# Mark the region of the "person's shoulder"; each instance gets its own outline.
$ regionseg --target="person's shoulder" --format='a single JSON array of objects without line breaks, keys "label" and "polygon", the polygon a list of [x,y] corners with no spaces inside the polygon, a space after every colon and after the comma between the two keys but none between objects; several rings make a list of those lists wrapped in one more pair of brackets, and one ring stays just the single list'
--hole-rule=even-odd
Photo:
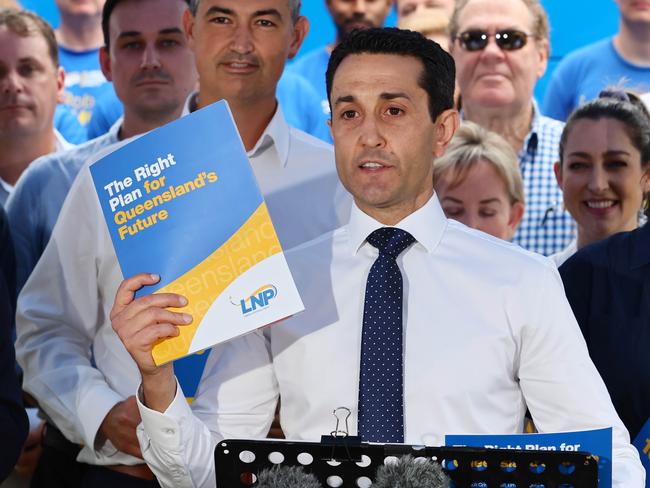
[{"label": "person's shoulder", "polygon": [[324,46],[312,50],[308,52],[301,56],[293,62],[290,66],[292,68],[298,68],[310,65],[318,62],[322,63],[323,59],[329,59],[329,54],[327,48]]},{"label": "person's shoulder", "polygon": [[334,149],[332,145],[318,138],[298,129],[289,126],[290,136],[291,138],[290,151],[295,152],[311,152],[320,155],[321,157],[333,160],[334,154]]},{"label": "person's shoulder", "polygon": [[536,270],[540,272],[550,269],[556,270],[554,262],[543,255],[526,250],[518,245],[493,236],[481,231],[470,228],[459,222],[449,219],[443,243],[449,251],[461,256],[463,263],[473,268],[478,272],[490,271],[504,277],[510,274],[516,275],[525,270]]},{"label": "person's shoulder", "polygon": [[559,63],[558,68],[574,67],[578,67],[586,63],[598,62],[602,62],[604,56],[608,54],[612,48],[611,45],[612,41],[611,37],[608,37],[574,50],[567,54]]}]

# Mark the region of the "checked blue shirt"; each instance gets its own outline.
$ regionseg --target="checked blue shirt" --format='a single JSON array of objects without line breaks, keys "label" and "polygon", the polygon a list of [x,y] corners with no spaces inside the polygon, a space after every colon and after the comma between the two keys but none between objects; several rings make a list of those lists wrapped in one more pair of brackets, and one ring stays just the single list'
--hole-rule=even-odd
[{"label": "checked blue shirt", "polygon": [[525,202],[525,214],[514,237],[513,242],[528,250],[548,256],[564,249],[574,239],[576,229],[574,220],[564,208],[562,194],[554,176],[553,165],[559,158],[559,143],[564,123],[541,115],[535,104],[531,130],[524,141],[523,149],[518,154],[524,184]]}]

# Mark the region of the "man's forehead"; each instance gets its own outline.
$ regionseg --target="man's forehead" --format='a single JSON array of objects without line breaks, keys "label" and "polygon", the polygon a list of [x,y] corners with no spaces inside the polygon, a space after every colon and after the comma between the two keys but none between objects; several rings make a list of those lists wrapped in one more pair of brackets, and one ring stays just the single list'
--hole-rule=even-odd
[{"label": "man's forehead", "polygon": [[525,4],[522,0],[502,0],[498,2],[491,0],[470,0],[459,14],[459,24],[461,28],[472,27],[490,27],[494,25],[498,28],[514,27],[527,28],[532,24],[533,19],[532,14]]},{"label": "man's forehead", "polygon": [[21,58],[28,57],[32,57],[40,59],[44,56],[49,57],[49,49],[46,40],[37,32],[30,33],[29,35],[20,35],[5,27],[0,27],[0,51],[5,57],[10,53]]},{"label": "man's forehead", "polygon": [[420,90],[424,91],[419,84],[424,68],[422,63],[417,57],[392,54],[364,54],[351,55],[344,59],[337,69],[332,85],[332,97],[357,97],[380,98],[386,93],[395,93],[414,94]]},{"label": "man's forehead", "polygon": [[115,36],[121,32],[146,33],[155,33],[172,29],[182,29],[182,13],[185,9],[186,3],[181,0],[164,0],[159,2],[155,2],[151,0],[144,0],[153,8],[144,8],[142,0],[131,0],[117,5],[110,18],[109,27]]},{"label": "man's forehead", "polygon": [[200,0],[199,8],[199,12],[205,12],[215,8],[220,8],[230,10],[237,14],[249,14],[261,11],[276,10],[284,14],[289,12],[289,0],[207,0]]}]

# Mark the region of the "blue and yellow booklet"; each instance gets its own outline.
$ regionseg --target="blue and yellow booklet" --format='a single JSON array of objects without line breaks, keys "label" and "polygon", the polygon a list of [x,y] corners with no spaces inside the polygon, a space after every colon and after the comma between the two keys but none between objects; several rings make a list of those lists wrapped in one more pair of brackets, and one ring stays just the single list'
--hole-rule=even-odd
[{"label": "blue and yellow booklet", "polygon": [[288,267],[265,203],[259,189],[227,103],[221,101],[148,133],[113,152],[92,165],[90,169],[112,241],[124,276],[129,277],[140,272],[158,273],[161,278],[159,284],[141,289],[139,295],[157,292],[171,292],[184,295],[190,303],[182,310],[194,316],[193,324],[180,327],[180,336],[162,341],[153,348],[155,363],[161,364],[205,349],[304,310],[304,308]]}]

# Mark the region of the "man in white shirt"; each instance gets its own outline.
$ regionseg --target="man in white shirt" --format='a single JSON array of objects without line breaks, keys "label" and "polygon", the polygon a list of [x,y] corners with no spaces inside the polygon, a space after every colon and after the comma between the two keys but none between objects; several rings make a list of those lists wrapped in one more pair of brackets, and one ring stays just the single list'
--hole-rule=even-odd
[{"label": "man in white shirt", "polygon": [[[87,166],[81,170],[63,206],[47,247],[19,296],[17,319],[17,358],[25,372],[25,389],[38,398],[41,406],[68,439],[84,446],[77,460],[95,466],[108,466],[132,477],[147,478],[134,428],[140,420],[133,394],[139,381],[138,369],[110,326],[109,314],[114,296],[122,277]],[[228,101],[282,244],[287,247],[304,242],[339,226],[346,215],[345,204],[349,201],[336,178],[332,147],[287,125],[275,97],[275,89],[286,59],[296,53],[307,31],[307,20],[299,15],[299,0],[199,0],[184,15],[184,28],[195,56],[200,85],[198,93],[187,104],[202,107],[223,98]],[[129,0],[139,5],[142,0]]]},{"label": "man in white shirt", "polygon": [[288,439],[316,440],[332,429],[332,410],[343,405],[351,410],[350,431],[369,441],[442,444],[446,433],[521,433],[527,407],[540,431],[561,431],[613,426],[613,486],[642,488],[645,473],[589,356],[552,262],[445,218],[433,191],[431,158],[442,154],[458,126],[458,113],[453,110],[454,70],[453,60],[436,44],[411,31],[372,29],[355,33],[333,51],[327,77],[338,174],[355,199],[349,224],[290,251],[287,258],[306,307],[302,314],[213,348],[192,411],[184,402],[171,365],[155,366],[150,352],[155,341],[178,334],[177,328],[192,320],[183,311],[173,312],[166,307],[184,307],[186,298],[171,293],[133,299],[141,285],[156,283],[158,276],[142,273],[121,283],[111,315],[113,327],[140,368],[142,380],[137,402],[143,419],[138,432],[143,455],[163,486],[215,486],[214,446],[221,438],[262,438],[270,425],[278,395],[282,397],[281,424]]},{"label": "man in white shirt", "polygon": [[[77,174],[90,157],[103,148],[158,127],[179,117],[187,97],[194,90],[197,79],[193,57],[182,28],[182,16],[187,6],[185,0],[110,0],[104,13],[104,45],[99,54],[104,73],[113,82],[119,98],[124,104],[124,115],[107,134],[70,150],[44,156],[33,162],[20,178],[6,206],[16,251],[16,289],[20,290],[33,270],[49,240],[63,202]],[[80,448],[75,444],[69,444],[53,424],[48,423],[45,434],[34,428],[32,436],[43,445],[43,453],[31,481],[31,488],[77,486],[82,466],[74,460]],[[40,395],[37,395],[39,401],[48,401]]]},{"label": "man in white shirt", "polygon": [[53,117],[58,98],[63,93],[64,73],[59,64],[55,37],[51,27],[42,19],[33,13],[11,9],[0,11],[0,204],[4,205],[16,182],[21,174],[33,160],[45,154],[71,147],[53,127]]}]

